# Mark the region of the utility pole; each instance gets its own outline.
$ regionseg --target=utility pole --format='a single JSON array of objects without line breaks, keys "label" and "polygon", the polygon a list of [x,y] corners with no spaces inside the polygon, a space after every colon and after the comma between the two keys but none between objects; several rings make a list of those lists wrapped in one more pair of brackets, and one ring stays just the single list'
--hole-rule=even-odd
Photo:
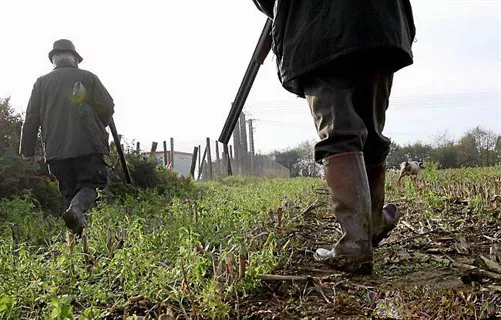
[{"label": "utility pole", "polygon": [[253,120],[255,119],[248,119],[249,127],[249,144],[250,152],[253,156],[255,153],[254,144],[253,127]]},{"label": "utility pole", "polygon": [[249,157],[248,153],[247,136],[247,131],[245,118],[245,114],[242,112],[240,115],[240,120],[239,118],[240,126],[240,138],[241,143],[240,148],[241,146],[240,164],[241,164],[239,172],[242,175],[248,175],[249,173]]},{"label": "utility pole", "polygon": [[241,145],[240,140],[241,142],[240,130],[240,126],[238,122],[234,129],[233,134],[233,141],[234,139],[233,146],[233,155],[236,161],[239,161],[240,159],[240,153],[241,149],[240,147]]},{"label": "utility pole", "polygon": [[241,142],[241,148],[243,153],[245,154],[248,152],[247,135],[246,125],[245,114],[242,112],[240,116],[240,124],[241,130],[240,128]]}]

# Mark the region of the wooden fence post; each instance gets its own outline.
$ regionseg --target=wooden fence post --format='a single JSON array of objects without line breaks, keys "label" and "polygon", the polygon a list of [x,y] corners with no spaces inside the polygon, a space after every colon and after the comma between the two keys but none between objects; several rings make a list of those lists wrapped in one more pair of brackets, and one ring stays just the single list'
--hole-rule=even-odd
[{"label": "wooden fence post", "polygon": [[248,153],[248,154],[250,161],[250,175],[252,175],[257,176],[255,168],[255,155],[251,153]]},{"label": "wooden fence post", "polygon": [[[203,166],[207,152],[207,147],[204,152],[204,154],[202,158],[199,170],[198,179],[196,180],[200,180],[203,170]],[[200,156],[200,153],[199,154]]]},{"label": "wooden fence post", "polygon": [[227,175],[226,169],[227,167],[227,158],[226,151],[224,151],[228,149],[224,148],[224,143],[223,145],[223,150],[221,154],[221,166],[220,171],[221,177],[226,177]]},{"label": "wooden fence post", "polygon": [[164,166],[166,166],[167,168],[168,164],[167,147],[167,144],[165,140],[163,142],[163,152]]},{"label": "wooden fence post", "polygon": [[231,162],[230,154],[228,149],[228,145],[226,144],[224,144],[223,149],[224,147],[224,152],[226,159],[227,163],[227,167],[223,169],[227,170],[227,175],[230,176],[232,175],[232,171]]},{"label": "wooden fence post", "polygon": [[210,138],[208,137],[206,138],[207,148],[206,146],[207,152],[207,158],[209,173],[209,178],[212,179],[213,177],[213,171],[211,157],[210,140]]},{"label": "wooden fence post", "polygon": [[215,141],[215,145],[216,159],[216,167],[215,174],[217,178],[220,174],[220,157],[219,152],[218,141]]},{"label": "wooden fence post", "polygon": [[198,155],[198,147],[195,146],[193,152],[191,165],[190,170],[190,175],[194,180],[194,175],[196,164],[197,159]]},{"label": "wooden fence post", "polygon": [[174,138],[171,137],[170,139],[171,157],[171,162],[170,164],[172,169],[174,169]]},{"label": "wooden fence post", "polygon": [[198,153],[198,169],[200,173],[201,171],[201,145],[199,145],[198,148],[199,152]]},{"label": "wooden fence post", "polygon": [[155,154],[157,147],[158,143],[154,141],[153,140],[150,152],[150,158],[154,156],[155,156],[155,160],[156,158]]}]

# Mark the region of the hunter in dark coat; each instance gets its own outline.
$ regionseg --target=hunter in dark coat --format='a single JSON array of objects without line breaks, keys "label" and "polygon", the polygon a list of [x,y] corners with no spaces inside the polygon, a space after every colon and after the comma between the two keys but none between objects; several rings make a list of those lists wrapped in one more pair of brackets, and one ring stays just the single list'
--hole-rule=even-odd
[{"label": "hunter in dark coat", "polygon": [[33,162],[37,136],[40,129],[46,161],[51,172],[58,180],[60,192],[67,202],[68,208],[62,217],[66,225],[74,234],[80,234],[86,226],[85,212],[89,209],[96,199],[96,190],[107,186],[107,171],[103,156],[109,153],[107,127],[115,110],[112,98],[97,76],[90,72],[78,68],[78,64],[83,60],[76,50],[72,42],[63,38],[55,42],[48,56],[54,67],[52,71],[36,80],[27,108],[21,136],[20,153],[26,160]]},{"label": "hunter in dark coat", "polygon": [[373,251],[395,226],[399,218],[399,211],[394,204],[384,204],[385,160],[389,152],[390,140],[382,134],[385,123],[385,113],[388,107],[394,73],[413,63],[412,45],[416,36],[412,10],[409,0],[253,0],[257,7],[273,20],[272,35],[272,49],[277,58],[278,76],[285,89],[307,100],[312,113],[320,140],[315,146],[315,160],[324,165],[325,175],[336,217],[343,228],[343,235],[332,250],[319,248],[314,256],[318,260],[324,261],[335,268],[355,273],[371,273],[373,268]]}]

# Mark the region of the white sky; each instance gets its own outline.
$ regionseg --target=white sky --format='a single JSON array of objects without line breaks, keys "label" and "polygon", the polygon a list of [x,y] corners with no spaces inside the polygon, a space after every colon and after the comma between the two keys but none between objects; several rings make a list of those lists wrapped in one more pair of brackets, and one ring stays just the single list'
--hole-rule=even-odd
[{"label": "white sky", "polygon": [[[70,38],[84,59],[80,67],[96,73],[114,98],[116,105],[115,119],[119,132],[129,140],[140,141],[144,149],[148,149],[152,141],[162,141],[174,137],[177,150],[191,152],[194,145],[203,144],[205,137],[218,138],[265,21],[265,17],[256,9],[251,1],[220,0],[216,1],[103,1],[91,0],[83,2],[61,1],[0,0],[0,36],[3,44],[0,53],[0,97],[11,96],[11,101],[19,112],[25,109],[34,81],[52,68],[47,56],[55,39]],[[451,137],[459,138],[464,132],[478,125],[501,134],[501,0],[445,0],[439,1],[413,0],[418,42],[414,44],[415,64],[396,73],[385,133],[400,144],[418,140],[428,141],[437,133],[447,131]],[[255,120],[255,146],[263,153],[292,146],[306,139],[316,139],[316,134],[306,101],[284,91],[276,75],[275,57],[271,53],[261,68],[244,110]]]}]

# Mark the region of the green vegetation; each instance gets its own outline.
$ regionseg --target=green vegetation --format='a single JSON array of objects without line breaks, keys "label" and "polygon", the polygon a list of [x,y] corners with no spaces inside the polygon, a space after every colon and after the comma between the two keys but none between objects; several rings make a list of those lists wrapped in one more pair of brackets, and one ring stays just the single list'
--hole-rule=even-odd
[{"label": "green vegetation", "polygon": [[[269,316],[299,314],[313,318],[325,315],[324,309],[330,307],[333,315],[350,313],[367,317],[483,318],[497,314],[499,283],[481,269],[494,270],[478,259],[481,254],[501,264],[501,250],[497,255],[501,212],[501,167],[438,169],[455,165],[444,165],[446,160],[460,165],[493,164],[499,161],[499,137],[494,145],[494,136],[478,128],[470,132],[457,144],[446,143],[433,149],[420,145],[393,149],[395,164],[404,157],[427,159],[424,172],[416,178],[404,177],[401,187],[397,187],[398,172],[389,172],[386,185],[387,199],[398,204],[403,216],[389,243],[376,251],[374,289],[356,284],[346,277],[314,283],[286,286],[262,285],[255,275],[271,273],[307,275],[326,266],[312,266],[311,250],[321,244],[334,243],[339,237],[340,230],[332,216],[328,192],[318,178],[270,179],[230,177],[219,181],[195,183],[130,151],[125,155],[136,187],[126,186],[115,152],[110,156],[109,187],[100,194],[100,200],[89,214],[89,227],[81,240],[72,239],[59,217],[63,209],[56,183],[41,160],[36,166],[28,165],[17,154],[21,117],[10,107],[8,99],[0,99],[0,319],[111,319],[141,316],[164,319],[187,318],[233,318],[256,313],[262,306]],[[321,172],[310,156],[311,145],[303,144],[296,148],[274,154],[275,159],[289,163],[295,175],[316,176]],[[418,279],[428,272],[459,276],[457,260],[469,265],[461,277],[472,278],[471,287],[431,289],[437,280]],[[271,296],[280,300],[275,307],[257,302],[267,301]],[[312,298],[311,292],[321,292],[320,296]],[[431,157],[419,157],[431,150]],[[36,155],[42,156],[40,143]]]},{"label": "green vegetation", "polygon": [[[205,183],[183,189],[192,198],[174,197],[170,199],[152,190],[140,191],[133,197],[127,194],[123,199],[98,204],[90,213],[90,226],[85,237],[79,242],[65,238],[65,228],[61,221],[51,216],[43,216],[28,199],[6,199],[0,202],[0,278],[0,318],[17,319],[31,319],[49,315],[55,319],[67,319],[77,315],[82,319],[97,319],[126,314],[196,314],[204,318],[223,318],[231,312],[225,301],[234,298],[237,292],[255,287],[256,283],[252,275],[271,271],[281,259],[278,248],[284,245],[279,236],[301,219],[299,211],[313,201],[314,191],[319,182],[313,179],[273,180],[229,178],[222,181]],[[248,263],[245,275],[239,275],[240,254],[248,251]],[[282,207],[281,223],[271,223],[269,210],[276,211]]]},{"label": "green vegetation", "polygon": [[389,173],[387,188],[387,197],[391,199],[401,198],[412,203],[413,207],[417,210],[421,209],[430,216],[446,216],[452,204],[464,204],[462,209],[469,218],[484,220],[501,219],[500,209],[501,205],[501,166],[474,168],[463,168],[438,170],[438,163],[428,162],[425,166],[425,170],[416,179],[405,177],[403,185],[399,190],[396,186],[398,177],[398,172]]}]

